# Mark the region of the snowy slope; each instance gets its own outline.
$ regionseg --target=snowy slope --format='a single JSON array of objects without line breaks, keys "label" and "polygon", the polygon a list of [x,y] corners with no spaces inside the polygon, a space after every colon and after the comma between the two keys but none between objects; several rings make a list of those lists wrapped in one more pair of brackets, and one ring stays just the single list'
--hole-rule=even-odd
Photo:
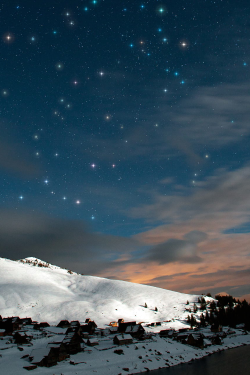
[{"label": "snowy slope", "polygon": [[[150,322],[174,319],[184,319],[187,315],[185,308],[186,301],[195,302],[198,296],[184,294],[154,287],[126,282],[90,276],[84,276],[74,273],[70,274],[68,271],[33,258],[27,258],[22,261],[16,261],[0,258],[0,314],[4,317],[11,316],[30,317],[34,320],[41,321],[47,321],[51,324],[57,324],[61,319],[78,320],[83,321],[88,317],[96,321],[99,327],[103,327],[110,322],[122,318],[126,320],[135,320],[141,322]],[[159,312],[153,311],[156,306]],[[146,301],[148,308],[144,307]]]}]

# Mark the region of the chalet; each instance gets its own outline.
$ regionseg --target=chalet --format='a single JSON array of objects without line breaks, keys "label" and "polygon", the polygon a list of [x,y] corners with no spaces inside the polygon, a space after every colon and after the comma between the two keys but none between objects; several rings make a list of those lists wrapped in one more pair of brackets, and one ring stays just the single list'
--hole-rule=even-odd
[{"label": "chalet", "polygon": [[48,348],[53,348],[55,354],[58,362],[65,360],[67,358],[69,358],[69,353],[68,355],[67,350],[65,344],[62,342],[52,342],[47,345]]},{"label": "chalet", "polygon": [[81,335],[82,331],[82,329],[80,325],[79,327],[77,326],[73,327],[75,326],[67,328],[66,333],[66,335],[71,332],[75,332],[76,333],[79,335]]},{"label": "chalet", "polygon": [[70,327],[70,324],[68,320],[62,320],[58,323],[57,327],[63,328],[67,328]]},{"label": "chalet", "polygon": [[94,333],[96,328],[97,328],[97,324],[93,321],[89,321],[89,322],[84,324],[80,326],[82,331],[82,332],[86,332],[90,334],[93,334]]},{"label": "chalet", "polygon": [[46,322],[40,322],[42,323],[38,323],[34,324],[33,328],[36,330],[40,330],[42,328],[50,327],[50,324]]},{"label": "chalet", "polygon": [[18,331],[20,332],[15,332],[15,334],[13,336],[14,339],[16,344],[27,344],[32,340],[33,336],[29,335],[28,335],[24,332],[22,332]]},{"label": "chalet", "polygon": [[123,333],[125,333],[127,327],[129,326],[136,325],[136,321],[133,321],[129,322],[120,322],[118,326],[118,332]]},{"label": "chalet", "polygon": [[119,334],[121,335],[116,335],[113,340],[114,344],[119,345],[124,345],[131,344],[133,341],[133,339],[131,335],[129,334]]},{"label": "chalet", "polygon": [[139,338],[142,337],[145,331],[145,330],[142,326],[141,324],[138,324],[134,325],[128,325],[126,328],[125,332],[126,334],[130,334],[131,336],[135,338]]},{"label": "chalet", "polygon": [[86,318],[85,321],[85,323],[87,323],[91,322],[91,319],[90,318]]},{"label": "chalet", "polygon": [[13,317],[9,318],[5,318],[1,321],[1,325],[0,327],[1,329],[5,329],[6,333],[6,335],[10,335],[15,331],[21,329],[22,325],[20,322],[20,318],[18,317]]},{"label": "chalet", "polygon": [[170,338],[174,336],[175,334],[175,330],[171,329],[164,329],[166,330],[161,330],[159,334],[161,338],[162,337],[168,337]]},{"label": "chalet", "polygon": [[186,342],[189,345],[196,346],[194,347],[204,348],[204,344],[203,335],[199,333],[192,333],[190,334],[189,334],[187,339]]},{"label": "chalet", "polygon": [[86,343],[87,343],[88,346],[95,346],[99,345],[99,343],[96,339],[92,338],[90,339],[88,339]]},{"label": "chalet", "polygon": [[32,320],[29,316],[29,318],[24,318],[20,319],[20,323],[24,325],[31,325],[32,324]]},{"label": "chalet", "polygon": [[110,326],[108,329],[110,334],[116,334],[118,331],[118,327],[116,327]]},{"label": "chalet", "polygon": [[75,327],[80,327],[80,322],[78,321],[71,321],[70,326],[70,327],[77,328]]},{"label": "chalet", "polygon": [[218,335],[214,335],[216,336],[212,336],[211,339],[213,345],[221,345],[223,343],[222,338]]},{"label": "chalet", "polygon": [[211,325],[211,331],[214,332],[222,332],[223,330],[223,329],[222,325],[220,325],[215,323]]},{"label": "chalet", "polygon": [[29,357],[31,364],[43,367],[49,367],[53,366],[57,364],[57,356],[56,352],[54,348],[46,347],[47,348],[43,348],[33,349]]},{"label": "chalet", "polygon": [[176,339],[177,341],[182,343],[185,344],[188,337],[188,334],[186,333],[179,333],[176,335]]},{"label": "chalet", "polygon": [[75,354],[81,351],[81,344],[83,341],[81,337],[75,332],[69,332],[62,341],[66,348],[68,354]]},{"label": "chalet", "polygon": [[5,329],[0,329],[0,337],[2,337],[6,335],[5,333]]},{"label": "chalet", "polygon": [[124,323],[124,319],[120,318],[119,320],[118,318],[118,324],[123,323]]},{"label": "chalet", "polygon": [[111,323],[110,321],[109,326],[114,327],[118,327],[118,323],[115,321],[112,322]]}]

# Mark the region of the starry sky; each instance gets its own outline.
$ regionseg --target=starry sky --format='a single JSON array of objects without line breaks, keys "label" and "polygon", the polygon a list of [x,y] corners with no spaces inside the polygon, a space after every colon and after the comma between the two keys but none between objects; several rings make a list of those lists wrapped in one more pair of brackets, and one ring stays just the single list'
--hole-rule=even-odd
[{"label": "starry sky", "polygon": [[250,128],[250,39],[249,2],[228,0],[173,1],[55,0],[8,0],[0,2],[0,32],[1,40],[0,73],[0,174],[1,178],[0,201],[0,256],[15,259],[31,256],[81,273],[147,284],[187,293],[227,292],[235,296],[250,296],[250,159],[249,150]]}]

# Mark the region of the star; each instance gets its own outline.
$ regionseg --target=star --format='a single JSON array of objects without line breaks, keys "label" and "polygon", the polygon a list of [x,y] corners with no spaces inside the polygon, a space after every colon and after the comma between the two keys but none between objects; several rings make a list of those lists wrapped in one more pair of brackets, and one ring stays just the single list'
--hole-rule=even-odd
[{"label": "star", "polygon": [[58,157],[60,155],[57,153],[55,153],[55,157]]},{"label": "star", "polygon": [[22,200],[23,200],[23,196],[19,196],[19,199]]},{"label": "star", "polygon": [[92,165],[91,163],[91,167],[94,169],[96,166],[94,163]]},{"label": "star", "polygon": [[186,82],[183,80],[179,83],[184,84]]},{"label": "star", "polygon": [[4,37],[4,39],[7,43],[11,43],[13,40],[14,39],[12,35],[8,33],[8,35],[7,33]]},{"label": "star", "polygon": [[80,200],[77,200],[76,203],[78,205],[81,203]]},{"label": "star", "polygon": [[63,70],[64,66],[63,64],[59,62],[59,63],[56,64],[56,69],[60,71]]},{"label": "star", "polygon": [[92,215],[91,218],[93,221],[95,218],[95,216]]},{"label": "star", "polygon": [[103,76],[104,74],[104,72],[102,71],[98,73],[100,74],[98,75]]},{"label": "star", "polygon": [[32,43],[33,42],[37,40],[36,39],[33,35],[30,39]]},{"label": "star", "polygon": [[67,198],[65,196],[61,199],[66,200]]},{"label": "star", "polygon": [[167,42],[168,39],[167,38],[163,38],[163,41],[164,43]]},{"label": "star", "polygon": [[206,153],[205,158],[209,158],[209,155],[207,154]]},{"label": "star", "polygon": [[174,75],[177,76],[180,74],[177,72],[175,72]]},{"label": "star", "polygon": [[161,16],[162,15],[166,12],[166,9],[165,8],[161,6],[161,7],[158,8],[158,12]]},{"label": "star", "polygon": [[112,164],[112,168],[115,168],[117,166],[114,164]]},{"label": "star", "polygon": [[47,185],[48,185],[49,181],[47,179],[43,182]]},{"label": "star", "polygon": [[165,89],[162,91],[166,92],[169,90]]},{"label": "star", "polygon": [[73,82],[75,86],[76,85],[79,83],[76,81]]}]

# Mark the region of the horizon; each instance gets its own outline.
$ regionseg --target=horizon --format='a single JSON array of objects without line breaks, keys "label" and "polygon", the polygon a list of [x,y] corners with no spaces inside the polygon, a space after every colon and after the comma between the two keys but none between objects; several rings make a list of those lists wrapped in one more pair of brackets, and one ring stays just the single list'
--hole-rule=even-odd
[{"label": "horizon", "polygon": [[250,65],[248,5],[231,2],[195,2],[137,1],[87,0],[73,2],[52,0],[49,5],[41,1],[2,4],[0,29],[2,53],[0,64],[2,79],[0,90],[0,173],[1,177],[0,234],[1,241],[0,256],[14,260],[32,256],[80,273],[149,285],[185,293],[215,295],[222,292],[250,301],[250,249],[250,199],[249,195],[250,173],[249,142],[250,89],[249,69]]}]

